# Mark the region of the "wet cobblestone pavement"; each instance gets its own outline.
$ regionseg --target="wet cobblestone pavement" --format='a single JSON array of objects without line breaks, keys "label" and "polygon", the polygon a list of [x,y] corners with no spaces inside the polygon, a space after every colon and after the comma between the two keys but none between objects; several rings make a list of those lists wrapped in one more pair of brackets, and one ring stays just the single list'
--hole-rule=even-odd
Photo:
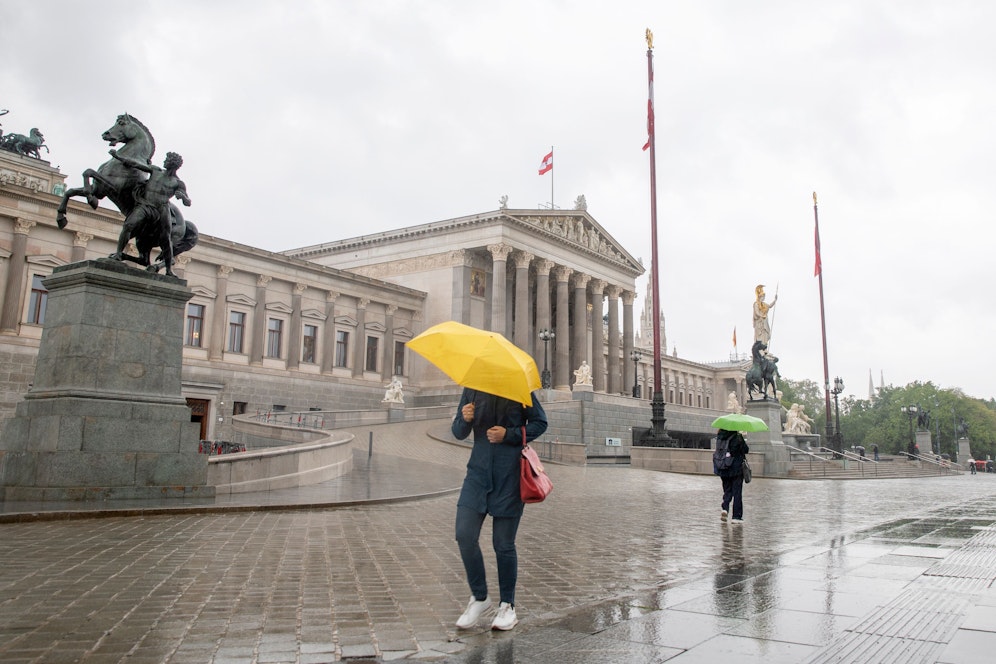
[{"label": "wet cobblestone pavement", "polygon": [[[648,472],[627,467],[549,467],[556,488],[546,503],[528,506],[519,533],[518,627],[507,634],[452,626],[469,596],[453,534],[456,493],[468,451],[436,441],[403,442],[384,437],[367,467],[364,444],[355,476],[305,490],[280,497],[251,495],[216,504],[149,512],[134,504],[123,515],[62,513],[59,519],[0,523],[0,662],[252,663],[415,660],[457,662],[772,662],[990,662],[996,643],[996,475],[857,481],[797,481],[756,479],[745,491],[745,525],[726,525],[719,520],[720,485],[717,478]],[[496,590],[494,555],[484,546],[491,585]],[[356,504],[365,499],[395,501],[406,491],[422,500]],[[3,514],[45,509],[7,504]]]}]

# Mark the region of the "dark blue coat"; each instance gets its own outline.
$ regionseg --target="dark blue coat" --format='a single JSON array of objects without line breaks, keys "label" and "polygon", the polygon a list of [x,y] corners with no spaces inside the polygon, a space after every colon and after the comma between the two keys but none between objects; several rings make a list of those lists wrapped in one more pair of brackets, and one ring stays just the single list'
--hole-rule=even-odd
[{"label": "dark blue coat", "polygon": [[[526,442],[532,441],[544,433],[548,425],[546,415],[535,394],[533,396],[533,405],[524,407],[521,403],[476,390],[464,389],[452,427],[452,434],[462,441],[473,431],[473,447],[467,466],[467,472],[457,505],[497,517],[521,516],[524,504],[520,501],[519,484],[520,463],[524,425]],[[506,427],[505,439],[500,443],[489,443],[486,434],[487,430],[496,425]],[[472,402],[475,406],[474,422],[466,422],[460,414],[464,405]]]}]

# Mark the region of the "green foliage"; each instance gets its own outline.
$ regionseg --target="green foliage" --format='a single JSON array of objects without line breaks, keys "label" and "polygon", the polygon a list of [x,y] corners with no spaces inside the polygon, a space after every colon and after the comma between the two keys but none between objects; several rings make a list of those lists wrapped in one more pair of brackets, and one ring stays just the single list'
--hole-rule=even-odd
[{"label": "green foliage", "polygon": [[882,453],[901,453],[907,449],[917,427],[917,420],[902,411],[903,407],[914,405],[930,413],[929,427],[935,446],[940,439],[940,452],[948,454],[954,458],[957,451],[957,427],[962,418],[968,425],[968,434],[973,455],[983,459],[988,455],[996,456],[996,402],[967,397],[960,389],[941,389],[931,383],[914,382],[904,387],[887,387],[880,390],[876,398],[870,400],[846,397],[841,404],[841,429],[845,446],[863,445],[868,449],[877,444]]}]

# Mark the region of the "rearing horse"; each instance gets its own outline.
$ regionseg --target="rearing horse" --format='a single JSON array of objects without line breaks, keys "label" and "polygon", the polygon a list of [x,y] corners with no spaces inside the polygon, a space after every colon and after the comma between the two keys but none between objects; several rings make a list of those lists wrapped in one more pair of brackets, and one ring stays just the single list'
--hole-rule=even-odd
[{"label": "rearing horse", "polygon": [[767,387],[771,387],[772,397],[777,398],[777,391],[776,378],[778,374],[777,367],[778,358],[772,355],[762,353],[768,346],[761,341],[755,341],[752,347],[753,366],[745,373],[749,399],[753,400],[754,390],[760,391],[764,400],[768,398]]},{"label": "rearing horse", "polygon": [[[69,199],[78,196],[85,196],[88,203],[94,209],[98,208],[99,200],[107,197],[126,218],[136,205],[135,194],[136,187],[148,179],[148,174],[138,169],[128,166],[120,160],[111,158],[96,170],[88,169],[82,173],[83,187],[68,189],[64,194],[57,212],[57,221],[59,228],[65,228],[67,221],[66,213]],[[112,147],[122,144],[117,154],[149,165],[157,147],[150,130],[140,121],[126,113],[118,116],[114,124],[101,135]],[[185,220],[178,207],[170,203],[173,257],[191,248],[197,243],[198,233],[193,223]],[[165,267],[162,254],[158,258],[158,263],[151,263],[150,252],[157,244],[151,229],[137,229],[133,236],[139,253],[137,257],[123,253],[122,257],[142,265],[155,272]]]}]

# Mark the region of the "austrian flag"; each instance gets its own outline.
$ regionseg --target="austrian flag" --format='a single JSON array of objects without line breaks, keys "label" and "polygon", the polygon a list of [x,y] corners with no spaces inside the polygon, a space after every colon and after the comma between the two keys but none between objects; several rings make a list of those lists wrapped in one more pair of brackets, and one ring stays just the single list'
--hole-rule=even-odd
[{"label": "austrian flag", "polygon": [[544,156],[540,167],[538,173],[542,175],[552,170],[553,166],[553,151]]}]

